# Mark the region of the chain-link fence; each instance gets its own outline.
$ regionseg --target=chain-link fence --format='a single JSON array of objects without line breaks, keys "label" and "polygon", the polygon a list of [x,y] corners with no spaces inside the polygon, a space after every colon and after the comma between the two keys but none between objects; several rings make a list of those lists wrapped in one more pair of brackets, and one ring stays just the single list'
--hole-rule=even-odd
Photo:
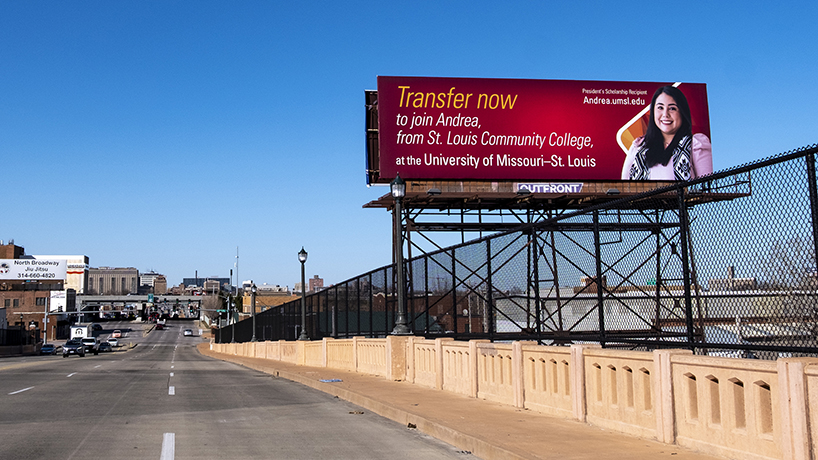
[{"label": "chain-link fence", "polygon": [[[511,231],[440,250],[406,261],[406,285],[409,326],[415,335],[461,339],[532,340],[548,344],[595,342],[604,346],[636,348],[683,347],[715,355],[770,358],[818,353],[818,279],[815,254],[818,243],[818,196],[815,165],[816,145],[685,183],[681,183],[548,219]],[[386,266],[306,297],[307,333],[312,340],[326,337],[385,336],[393,330],[397,307],[394,266]],[[300,332],[300,300],[257,314],[255,335],[258,340],[296,339]],[[253,335],[251,318],[219,330],[217,341],[248,341]]]}]

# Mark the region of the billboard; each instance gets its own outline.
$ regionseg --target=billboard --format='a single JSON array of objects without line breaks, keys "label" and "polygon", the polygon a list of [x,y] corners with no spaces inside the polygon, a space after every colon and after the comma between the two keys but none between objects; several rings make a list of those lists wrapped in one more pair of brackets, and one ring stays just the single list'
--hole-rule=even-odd
[{"label": "billboard", "polygon": [[685,180],[712,173],[710,131],[706,86],[700,83],[572,81],[380,76],[378,80],[377,105],[379,178],[386,182],[399,173],[403,179],[448,180],[518,180],[538,183],[542,181]]},{"label": "billboard", "polygon": [[64,285],[65,289],[74,289],[77,293],[81,294],[85,293],[85,289],[87,280],[89,267],[88,262],[88,257],[83,255],[27,255],[22,257],[26,259],[32,258],[39,260],[65,260],[67,265],[67,270]]},{"label": "billboard", "polygon": [[67,292],[64,290],[50,290],[49,311],[52,312],[67,312]]},{"label": "billboard", "polygon": [[67,262],[63,260],[23,259],[0,259],[0,280],[65,280],[67,272]]}]

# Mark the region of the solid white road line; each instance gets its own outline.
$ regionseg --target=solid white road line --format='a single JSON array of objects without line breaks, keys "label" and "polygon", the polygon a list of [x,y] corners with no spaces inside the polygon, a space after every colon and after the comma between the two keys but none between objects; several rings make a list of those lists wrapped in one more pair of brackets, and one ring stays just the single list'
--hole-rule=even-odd
[{"label": "solid white road line", "polygon": [[175,433],[164,433],[163,438],[160,460],[173,460],[175,455]]},{"label": "solid white road line", "polygon": [[9,393],[7,394],[9,395],[13,395],[24,392],[33,388],[35,387],[29,387],[24,389],[23,389]]}]

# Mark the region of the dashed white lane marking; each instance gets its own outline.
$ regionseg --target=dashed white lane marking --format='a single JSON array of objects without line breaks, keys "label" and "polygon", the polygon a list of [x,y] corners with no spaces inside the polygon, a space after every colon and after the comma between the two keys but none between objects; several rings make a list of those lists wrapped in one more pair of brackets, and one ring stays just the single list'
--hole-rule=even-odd
[{"label": "dashed white lane marking", "polygon": [[164,433],[163,438],[160,460],[173,460],[175,455],[175,433]]},{"label": "dashed white lane marking", "polygon": [[174,377],[174,373],[172,371],[170,374],[170,377]]},{"label": "dashed white lane marking", "polygon": [[169,386],[168,390],[168,394],[171,395],[175,395],[175,386]]},{"label": "dashed white lane marking", "polygon": [[71,376],[72,378],[72,376],[77,374],[75,371],[74,373],[69,374],[66,376],[70,378]]},{"label": "dashed white lane marking", "polygon": [[13,395],[24,392],[33,388],[35,387],[29,387],[24,389],[23,389],[9,393],[7,394],[9,395]]},{"label": "dashed white lane marking", "polygon": [[94,368],[98,368],[102,366],[100,365],[96,365],[98,366],[94,366]]},{"label": "dashed white lane marking", "polygon": [[175,368],[175,366],[171,366],[171,369]]}]

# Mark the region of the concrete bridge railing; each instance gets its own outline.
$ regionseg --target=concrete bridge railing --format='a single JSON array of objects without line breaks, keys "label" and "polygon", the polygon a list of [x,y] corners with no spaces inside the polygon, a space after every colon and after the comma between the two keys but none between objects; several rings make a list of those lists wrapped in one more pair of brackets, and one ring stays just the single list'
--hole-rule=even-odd
[{"label": "concrete bridge railing", "polygon": [[626,434],[654,439],[736,459],[814,459],[813,450],[818,450],[818,358],[781,358],[777,362],[694,355],[688,350],[661,350],[647,352],[601,349],[598,345],[542,346],[527,342],[499,343],[392,336],[382,339],[357,337],[352,339],[292,342],[285,341],[210,345],[215,352],[283,361],[292,364],[339,369],[410,382],[434,390],[456,393],[584,422]]}]

